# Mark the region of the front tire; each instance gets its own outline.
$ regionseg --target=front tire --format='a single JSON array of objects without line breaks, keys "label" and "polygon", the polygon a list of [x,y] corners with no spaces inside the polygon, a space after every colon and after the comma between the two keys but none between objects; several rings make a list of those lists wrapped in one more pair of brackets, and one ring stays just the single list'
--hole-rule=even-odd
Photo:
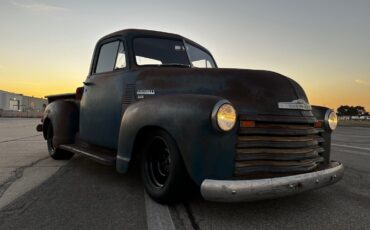
[{"label": "front tire", "polygon": [[174,203],[185,199],[191,186],[190,179],[185,168],[184,164],[177,146],[173,138],[166,132],[162,130],[157,130],[146,138],[143,146],[141,150],[141,173],[145,188],[148,194],[155,200],[160,203]]},{"label": "front tire", "polygon": [[55,148],[53,141],[54,134],[53,127],[51,124],[49,124],[47,130],[47,145],[49,154],[53,159],[58,160],[67,160],[73,157],[73,153],[57,148]]}]

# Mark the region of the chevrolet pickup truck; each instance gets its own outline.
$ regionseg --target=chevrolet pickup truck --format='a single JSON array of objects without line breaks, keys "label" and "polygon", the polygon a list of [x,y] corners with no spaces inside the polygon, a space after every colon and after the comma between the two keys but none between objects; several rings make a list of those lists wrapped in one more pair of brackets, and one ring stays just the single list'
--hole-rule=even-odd
[{"label": "chevrolet pickup truck", "polygon": [[186,198],[189,188],[197,185],[204,199],[212,201],[227,202],[249,201],[287,196],[333,184],[342,178],[344,170],[343,164],[330,160],[331,135],[337,125],[337,114],[329,108],[310,105],[303,89],[297,82],[283,75],[269,71],[219,68],[211,54],[206,48],[184,37],[174,34],[144,30],[128,29],[109,34],[98,41],[93,56],[88,76],[76,93],[47,96],[48,102],[41,123],[37,128],[47,141],[48,151],[53,160],[69,159],[75,154],[81,154],[106,165],[114,165],[119,173],[127,173],[133,161],[137,160],[144,186],[148,194],[158,202],[165,203],[180,201]]}]

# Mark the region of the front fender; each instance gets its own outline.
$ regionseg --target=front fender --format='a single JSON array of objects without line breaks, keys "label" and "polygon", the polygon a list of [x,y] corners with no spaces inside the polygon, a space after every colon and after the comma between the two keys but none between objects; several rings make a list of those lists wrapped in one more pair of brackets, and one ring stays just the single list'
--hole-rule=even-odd
[{"label": "front fender", "polygon": [[46,140],[46,134],[49,123],[53,126],[53,133],[54,131],[53,142],[56,147],[62,144],[70,144],[74,142],[75,133],[78,131],[79,117],[79,108],[78,104],[74,101],[69,101],[60,100],[50,103],[46,108],[43,117],[44,124],[43,127],[43,133]]},{"label": "front fender", "polygon": [[222,179],[230,178],[233,174],[236,137],[236,128],[229,132],[225,133],[218,131],[212,126],[211,119],[211,113],[215,104],[223,98],[215,96],[203,95],[172,95],[170,96],[158,96],[142,100],[129,106],[125,112],[122,119],[118,143],[117,168],[118,171],[124,173],[128,170],[128,165],[131,158],[136,137],[140,130],[146,127],[158,127],[164,129],[175,139],[190,177],[199,185],[205,178]]}]

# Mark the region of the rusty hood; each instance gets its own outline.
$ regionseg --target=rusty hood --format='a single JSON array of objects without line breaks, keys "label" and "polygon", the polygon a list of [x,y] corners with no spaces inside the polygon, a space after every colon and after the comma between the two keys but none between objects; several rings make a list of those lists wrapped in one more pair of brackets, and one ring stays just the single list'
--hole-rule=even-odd
[{"label": "rusty hood", "polygon": [[240,114],[271,115],[304,116],[312,116],[311,111],[306,111],[287,109],[281,109],[277,106],[279,102],[289,102],[300,99],[308,102],[306,95],[301,86],[291,79],[275,72],[258,70],[230,69],[207,69],[185,68],[154,67],[137,70],[137,82],[136,86],[138,97],[149,97],[161,95],[184,94],[193,94],[212,95],[219,96],[230,101],[236,108]]}]

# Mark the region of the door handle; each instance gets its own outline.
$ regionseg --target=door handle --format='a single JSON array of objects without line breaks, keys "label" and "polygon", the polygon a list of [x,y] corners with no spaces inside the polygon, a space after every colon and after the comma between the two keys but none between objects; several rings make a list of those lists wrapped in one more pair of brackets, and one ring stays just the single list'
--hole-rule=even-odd
[{"label": "door handle", "polygon": [[84,82],[82,83],[86,86],[90,86],[95,84],[91,82],[85,82],[87,81]]}]

